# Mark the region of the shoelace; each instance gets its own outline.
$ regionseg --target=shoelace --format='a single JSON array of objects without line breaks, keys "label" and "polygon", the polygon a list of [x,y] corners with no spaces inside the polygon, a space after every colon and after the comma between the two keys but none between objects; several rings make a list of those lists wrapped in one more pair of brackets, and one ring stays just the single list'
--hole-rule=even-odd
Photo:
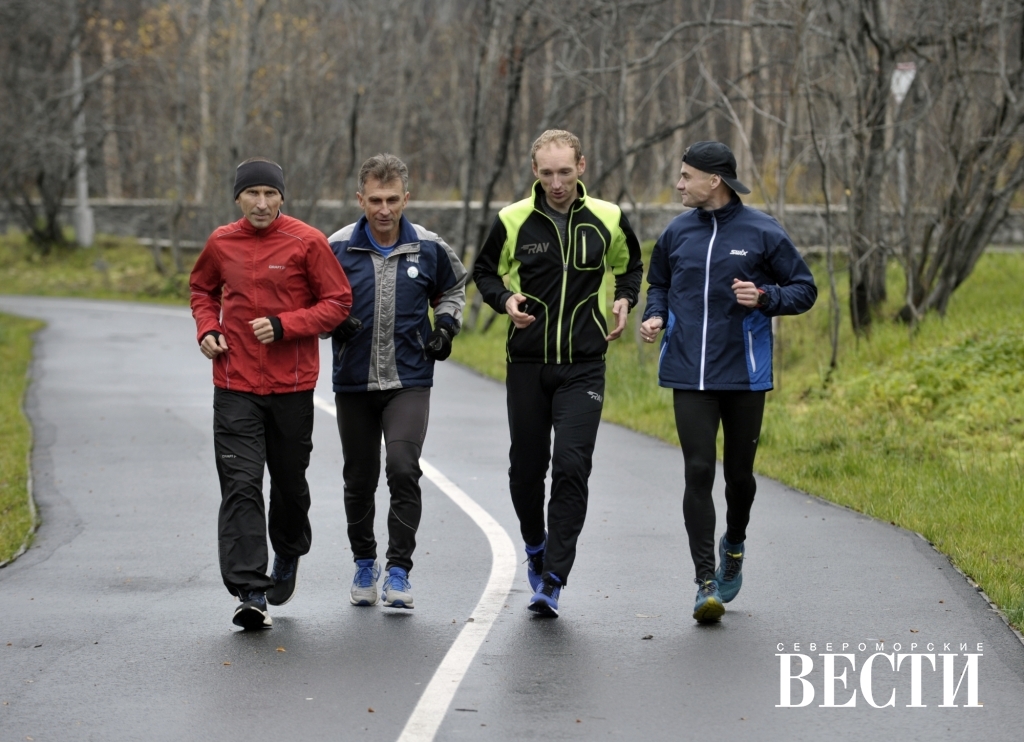
[{"label": "shoelace", "polygon": [[265,605],[265,596],[263,593],[256,591],[250,591],[245,601],[243,602],[251,602]]},{"label": "shoelace", "polygon": [[385,584],[386,589],[398,590],[400,592],[408,592],[410,588],[410,584],[408,580],[398,575],[389,574]]},{"label": "shoelace", "polygon": [[543,552],[535,555],[528,555],[526,561],[530,566],[532,570],[535,574],[540,574],[543,569]]},{"label": "shoelace", "polygon": [[699,587],[698,593],[703,596],[708,596],[713,594],[717,590],[717,585],[710,579],[703,581],[696,577],[694,581]]},{"label": "shoelace", "polygon": [[554,593],[561,586],[553,581],[546,579],[543,582],[540,592],[545,595],[549,597],[553,597]]},{"label": "shoelace", "polygon": [[725,557],[724,580],[729,581],[733,580],[740,571],[742,565],[743,553],[731,553],[726,550]]},{"label": "shoelace", "polygon": [[358,567],[355,580],[359,588],[368,588],[374,583],[373,576],[373,569],[371,565],[366,567]]}]

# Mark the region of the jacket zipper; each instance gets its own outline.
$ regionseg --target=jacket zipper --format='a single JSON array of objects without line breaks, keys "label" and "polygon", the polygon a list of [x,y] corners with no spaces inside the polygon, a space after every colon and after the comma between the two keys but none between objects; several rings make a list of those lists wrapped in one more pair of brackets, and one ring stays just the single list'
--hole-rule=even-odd
[{"label": "jacket zipper", "polygon": [[717,235],[717,220],[712,213],[713,227],[713,231],[709,243],[706,259],[705,281],[703,301],[704,301],[704,309],[699,385],[699,390],[704,391],[704,378],[706,358],[706,351],[707,335],[709,312],[709,290],[710,266],[713,246]]},{"label": "jacket zipper", "polygon": [[[563,273],[558,318],[556,329],[556,363],[561,363],[561,344],[562,316],[564,311],[565,297],[567,285],[568,259],[565,247],[562,241],[561,235],[553,219],[547,214],[535,207],[535,211],[541,214],[551,222],[559,242],[560,254],[562,258],[563,266]],[[572,206],[567,216],[567,240],[571,233],[571,228]],[[547,337],[544,340],[546,346]],[[571,245],[571,238],[569,241]]]}]

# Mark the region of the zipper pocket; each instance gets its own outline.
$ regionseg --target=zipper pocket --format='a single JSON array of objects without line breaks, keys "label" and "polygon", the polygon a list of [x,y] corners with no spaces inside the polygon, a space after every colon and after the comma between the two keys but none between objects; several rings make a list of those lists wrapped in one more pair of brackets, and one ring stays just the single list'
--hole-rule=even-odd
[{"label": "zipper pocket", "polygon": [[748,337],[748,341],[749,355],[752,368],[752,371],[756,373],[757,369],[756,362],[754,354],[753,339],[752,333],[749,329],[747,332]]},{"label": "zipper pocket", "polygon": [[420,345],[424,360],[428,360],[421,334],[418,329],[416,332],[416,338],[419,345]]}]

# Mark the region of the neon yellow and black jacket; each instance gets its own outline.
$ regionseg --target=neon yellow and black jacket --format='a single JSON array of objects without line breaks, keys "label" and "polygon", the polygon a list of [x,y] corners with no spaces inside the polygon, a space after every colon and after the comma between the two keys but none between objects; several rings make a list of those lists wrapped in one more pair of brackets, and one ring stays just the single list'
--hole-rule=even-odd
[{"label": "neon yellow and black jacket", "polygon": [[531,197],[505,207],[499,213],[474,264],[473,278],[485,302],[500,313],[506,313],[505,302],[516,292],[528,298],[523,310],[537,319],[521,331],[508,322],[507,362],[566,363],[604,360],[611,305],[609,271],[614,275],[614,299],[627,298],[631,309],[636,304],[643,274],[639,242],[618,205],[587,196],[582,183],[577,184],[579,196],[570,209],[567,228],[568,244],[563,244],[557,227],[543,209],[543,190],[537,181]]}]

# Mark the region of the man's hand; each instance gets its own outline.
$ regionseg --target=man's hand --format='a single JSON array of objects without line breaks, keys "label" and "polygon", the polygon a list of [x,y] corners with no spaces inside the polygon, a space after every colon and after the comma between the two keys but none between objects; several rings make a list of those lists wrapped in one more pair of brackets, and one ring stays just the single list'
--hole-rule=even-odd
[{"label": "man's hand", "polygon": [[629,301],[624,298],[616,300],[613,304],[612,313],[616,320],[616,326],[609,333],[606,337],[606,341],[610,342],[619,338],[625,328],[629,310]]},{"label": "man's hand", "polygon": [[734,292],[738,303],[743,306],[752,308],[756,308],[759,295],[760,292],[754,283],[742,281],[735,277],[731,288]]},{"label": "man's hand", "polygon": [[223,335],[218,332],[211,332],[204,337],[200,344],[200,350],[206,358],[211,359],[229,350]]},{"label": "man's hand", "polygon": [[642,339],[646,342],[650,343],[654,343],[664,323],[661,317],[652,317],[641,324],[640,331]]},{"label": "man's hand", "polygon": [[450,356],[452,349],[452,334],[450,329],[442,323],[438,323],[428,337],[425,344],[425,352],[428,357],[436,361],[444,361]]},{"label": "man's hand", "polygon": [[253,320],[249,322],[257,339],[263,344],[269,344],[274,342],[274,328],[269,318],[264,317]]},{"label": "man's hand", "polygon": [[520,311],[520,305],[527,303],[527,299],[523,294],[515,293],[506,302],[505,308],[508,315],[517,329],[524,329],[537,319],[532,315]]}]

